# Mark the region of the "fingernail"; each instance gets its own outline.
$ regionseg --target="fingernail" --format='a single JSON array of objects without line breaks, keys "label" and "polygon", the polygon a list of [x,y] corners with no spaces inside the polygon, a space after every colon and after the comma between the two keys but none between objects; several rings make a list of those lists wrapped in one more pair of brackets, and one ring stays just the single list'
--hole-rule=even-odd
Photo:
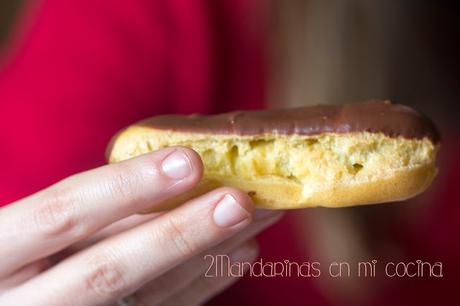
[{"label": "fingernail", "polygon": [[169,155],[162,163],[162,170],[164,174],[165,174],[170,178],[174,180],[179,180],[184,178],[190,175],[192,171],[191,165],[189,160],[187,156],[181,151],[175,151]]},{"label": "fingernail", "polygon": [[262,219],[272,216],[274,216],[280,214],[280,212],[276,210],[261,209],[259,208],[255,210],[254,217],[255,220]]},{"label": "fingernail", "polygon": [[240,206],[233,196],[226,194],[222,199],[217,205],[214,210],[213,218],[215,222],[218,226],[225,227],[230,227],[235,225],[249,218],[251,214],[241,206]]}]

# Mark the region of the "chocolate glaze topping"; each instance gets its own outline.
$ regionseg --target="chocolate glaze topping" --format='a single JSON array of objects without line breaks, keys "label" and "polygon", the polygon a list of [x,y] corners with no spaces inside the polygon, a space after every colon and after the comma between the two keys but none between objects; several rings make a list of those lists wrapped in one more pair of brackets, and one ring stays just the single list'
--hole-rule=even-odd
[{"label": "chocolate glaze topping", "polygon": [[314,135],[331,132],[336,133],[359,132],[364,131],[376,133],[381,132],[388,136],[421,139],[426,137],[435,143],[439,142],[439,133],[431,120],[407,106],[392,103],[388,101],[371,100],[366,102],[337,105],[321,105],[306,107],[273,110],[253,111],[239,111],[209,116],[191,115],[187,116],[181,115],[163,115],[147,119],[138,123],[138,125],[147,126],[159,129],[182,132],[192,132],[214,134],[256,135],[267,134],[279,134],[288,135],[292,134],[307,135]]}]

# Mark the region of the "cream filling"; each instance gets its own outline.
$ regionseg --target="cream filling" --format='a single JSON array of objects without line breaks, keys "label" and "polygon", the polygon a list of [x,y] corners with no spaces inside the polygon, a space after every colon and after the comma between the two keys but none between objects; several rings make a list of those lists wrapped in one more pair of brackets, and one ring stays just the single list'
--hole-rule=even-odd
[{"label": "cream filling", "polygon": [[295,135],[279,135],[241,136],[167,132],[144,127],[133,126],[122,132],[116,140],[110,158],[111,163],[169,146],[180,145],[192,148],[199,153],[205,166],[205,177],[237,177],[251,180],[264,177],[285,180],[303,185],[303,192],[306,197],[312,189],[318,192],[318,186],[346,183],[351,184],[365,182],[392,175],[395,171],[415,167],[434,162],[437,148],[429,139],[407,139],[400,137],[392,138],[380,133],[359,132],[346,134],[329,133],[309,136]]}]

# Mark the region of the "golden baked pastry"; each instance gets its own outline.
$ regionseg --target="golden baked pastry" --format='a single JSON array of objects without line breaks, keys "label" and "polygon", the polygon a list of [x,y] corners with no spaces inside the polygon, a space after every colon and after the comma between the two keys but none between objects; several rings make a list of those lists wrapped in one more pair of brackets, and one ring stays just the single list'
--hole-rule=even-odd
[{"label": "golden baked pastry", "polygon": [[436,174],[435,158],[439,145],[439,136],[432,122],[411,108],[386,101],[366,101],[368,102],[337,105],[326,105],[288,109],[238,112],[209,116],[189,116],[173,115],[159,116],[139,122],[119,132],[113,139],[108,149],[108,161],[113,163],[168,146],[179,145],[193,148],[201,156],[204,166],[204,175],[200,185],[190,192],[162,204],[161,209],[172,207],[187,199],[219,186],[231,186],[247,191],[258,207],[277,209],[299,208],[316,206],[337,207],[404,200],[420,193],[429,186]]}]

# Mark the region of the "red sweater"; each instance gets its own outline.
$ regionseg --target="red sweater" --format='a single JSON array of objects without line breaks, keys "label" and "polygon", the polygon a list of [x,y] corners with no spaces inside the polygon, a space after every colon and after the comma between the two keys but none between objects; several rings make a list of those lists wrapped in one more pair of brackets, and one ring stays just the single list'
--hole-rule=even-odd
[{"label": "red sweater", "polygon": [[11,45],[7,50],[0,79],[0,160],[6,161],[0,175],[0,204],[4,204],[34,192],[66,176],[104,163],[104,149],[110,138],[117,130],[137,120],[162,113],[208,113],[240,108],[261,108],[264,102],[264,76],[263,29],[258,19],[257,6],[244,0],[234,1],[162,1],[140,0],[133,1],[75,0],[71,1],[46,0],[29,2]]},{"label": "red sweater", "polygon": [[[265,100],[265,44],[264,3],[260,1],[234,0],[217,1],[209,0],[174,0],[170,1],[144,0],[127,1],[119,0],[44,0],[28,2],[4,53],[0,78],[0,160],[4,161],[0,174],[0,207],[39,190],[67,176],[105,163],[104,150],[112,135],[120,129],[143,118],[164,113],[213,113],[233,110],[263,108]],[[249,305],[266,300],[266,295],[243,297],[249,284],[242,284],[226,294],[218,304],[234,305],[236,301]],[[288,225],[271,235],[277,237],[290,230]]]}]

